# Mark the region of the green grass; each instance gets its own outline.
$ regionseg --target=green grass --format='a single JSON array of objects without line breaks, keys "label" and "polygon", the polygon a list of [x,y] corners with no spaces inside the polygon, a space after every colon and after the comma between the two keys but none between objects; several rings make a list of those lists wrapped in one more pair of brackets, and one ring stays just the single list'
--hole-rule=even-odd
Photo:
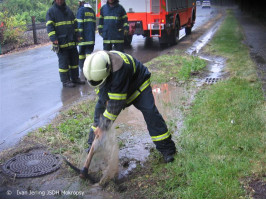
[{"label": "green grass", "polygon": [[186,81],[190,79],[193,73],[197,73],[198,72],[206,66],[206,61],[199,58],[200,57],[193,56],[189,56],[177,50],[176,50],[171,54],[169,54],[162,56],[156,58],[145,64],[151,70],[152,74],[152,81],[158,83],[163,83],[167,82],[171,80],[178,81]]},{"label": "green grass", "polygon": [[[185,178],[180,181],[180,185],[185,182],[190,184],[176,188],[177,196],[183,198],[238,198],[243,197],[245,193],[240,183],[241,178],[255,174],[262,174],[266,172],[261,170],[259,166],[263,166],[263,160],[265,160],[265,119],[258,113],[262,112],[263,107],[262,96],[259,83],[252,86],[246,81],[239,79],[233,79],[216,85],[210,89],[200,92],[197,97],[191,113],[187,119],[184,131],[180,139],[182,150],[178,155],[176,164],[183,167],[170,166],[168,170],[171,173],[183,174]],[[166,183],[171,182],[167,180]]]},{"label": "green grass", "polygon": [[66,155],[73,161],[78,163],[78,159],[80,155],[84,150],[86,148],[89,130],[93,122],[93,114],[96,101],[86,100],[75,105],[60,113],[56,119],[50,124],[46,126],[42,127],[28,135],[31,140],[35,140],[42,144],[46,144],[50,150],[54,153],[58,153]]},{"label": "green grass", "polygon": [[[256,178],[266,181],[262,178],[266,175],[265,159],[266,161],[265,143],[266,109],[261,88],[261,84],[257,79],[254,64],[250,58],[248,48],[242,44],[243,36],[238,24],[232,13],[229,11],[225,20],[211,42],[205,50],[205,52],[225,57],[227,59],[226,70],[231,77],[214,85],[204,87],[196,96],[190,111],[186,117],[183,130],[177,144],[180,150],[176,156],[174,162],[166,165],[161,163],[157,158],[156,153],[153,157],[151,173],[147,179],[143,174],[130,182],[129,185],[136,188],[140,198],[163,198],[204,199],[208,198],[215,199],[226,199],[249,198],[251,194],[244,190],[244,186],[248,185],[247,180]],[[143,188],[133,183],[136,182],[145,185],[149,185],[149,188]]]}]

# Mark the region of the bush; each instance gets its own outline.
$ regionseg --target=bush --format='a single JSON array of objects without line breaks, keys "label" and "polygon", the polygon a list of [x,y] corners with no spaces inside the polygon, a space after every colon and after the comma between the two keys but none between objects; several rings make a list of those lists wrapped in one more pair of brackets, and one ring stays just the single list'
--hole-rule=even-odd
[{"label": "bush", "polygon": [[20,19],[16,19],[14,16],[8,17],[9,15],[7,11],[5,11],[0,13],[0,22],[4,23],[3,24],[2,31],[2,37],[1,42],[2,44],[13,43],[20,45],[19,44],[23,43],[22,35],[26,30],[26,23],[25,21]]}]

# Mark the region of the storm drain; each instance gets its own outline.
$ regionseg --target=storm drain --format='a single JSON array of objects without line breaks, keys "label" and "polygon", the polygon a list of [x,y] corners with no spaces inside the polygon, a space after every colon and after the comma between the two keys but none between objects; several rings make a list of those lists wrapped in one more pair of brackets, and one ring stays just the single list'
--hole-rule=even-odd
[{"label": "storm drain", "polygon": [[205,83],[209,84],[213,84],[219,81],[221,79],[219,78],[206,78],[205,81]]},{"label": "storm drain", "polygon": [[47,174],[52,172],[55,171],[60,168],[61,162],[61,161],[60,157],[49,153],[43,152],[42,153],[38,152],[39,153],[33,153],[21,154],[14,157],[6,162],[2,167],[2,171],[7,175],[18,178],[24,178],[35,177]]}]

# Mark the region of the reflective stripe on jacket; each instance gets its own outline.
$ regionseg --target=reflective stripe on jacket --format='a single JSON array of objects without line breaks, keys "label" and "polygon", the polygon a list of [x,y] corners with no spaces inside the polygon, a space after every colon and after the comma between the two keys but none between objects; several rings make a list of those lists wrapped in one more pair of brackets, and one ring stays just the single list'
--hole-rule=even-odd
[{"label": "reflective stripe on jacket", "polygon": [[129,27],[128,22],[128,18],[125,10],[121,5],[117,3],[114,7],[109,6],[108,2],[101,8],[100,12],[100,16],[98,28],[100,34],[102,35],[104,44],[105,43],[124,43],[124,30],[128,31]]},{"label": "reflective stripe on jacket", "polygon": [[76,46],[77,39],[76,35],[77,29],[77,21],[73,13],[68,6],[64,5],[62,6],[58,6],[55,2],[52,7],[47,11],[46,18],[46,22],[47,32],[50,39],[53,43],[56,40],[58,40],[60,48],[64,48]]},{"label": "reflective stripe on jacket", "polygon": [[143,91],[150,85],[150,77],[151,75],[147,68],[140,62],[131,56],[127,54],[116,51],[110,51],[109,55],[116,54],[120,56],[123,60],[122,66],[116,71],[112,71],[110,76],[108,77],[104,87],[100,89],[98,94],[99,96],[99,100],[104,104],[108,101],[106,109],[103,116],[109,120],[114,121],[123,108],[130,105],[139,95]]},{"label": "reflective stripe on jacket", "polygon": [[78,35],[83,39],[82,42],[79,42],[79,45],[90,45],[95,44],[95,38],[96,22],[95,11],[86,4],[85,5],[80,7],[78,10],[77,14],[78,30]]}]

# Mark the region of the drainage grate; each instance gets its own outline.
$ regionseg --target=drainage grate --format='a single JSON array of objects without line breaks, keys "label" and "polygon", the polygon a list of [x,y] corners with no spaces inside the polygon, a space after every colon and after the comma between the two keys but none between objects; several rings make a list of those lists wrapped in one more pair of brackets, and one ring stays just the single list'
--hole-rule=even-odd
[{"label": "drainage grate", "polygon": [[212,84],[217,82],[221,79],[219,78],[206,78],[205,83],[210,84]]},{"label": "drainage grate", "polygon": [[36,153],[32,153],[22,154],[18,155],[11,159],[6,162],[2,167],[3,172],[8,175],[13,177],[22,178],[36,177],[50,173],[59,169],[61,164],[61,160],[60,157],[55,155],[44,152],[40,153],[40,152]]}]

